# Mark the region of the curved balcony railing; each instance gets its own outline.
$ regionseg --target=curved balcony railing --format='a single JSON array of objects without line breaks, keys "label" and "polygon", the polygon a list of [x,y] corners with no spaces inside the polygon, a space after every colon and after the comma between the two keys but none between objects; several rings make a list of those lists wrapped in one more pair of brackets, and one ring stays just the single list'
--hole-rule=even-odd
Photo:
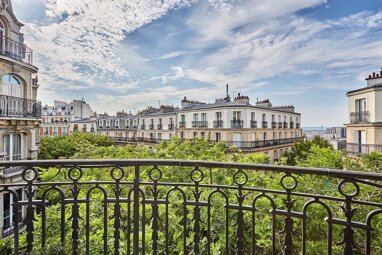
[{"label": "curved balcony railing", "polygon": [[27,63],[32,65],[33,63],[33,50],[18,42],[12,40],[4,36],[0,37],[0,55],[2,55],[22,62]]},{"label": "curved balcony railing", "polygon": [[[24,166],[21,183],[0,184],[1,193],[10,192],[14,198],[14,212],[22,209],[23,215],[14,214],[12,224],[14,249],[12,254],[40,254],[47,246],[65,247],[65,254],[268,254],[368,254],[380,254],[382,205],[381,200],[382,174],[351,171],[307,168],[197,161],[167,160],[76,160],[72,161],[34,161],[0,162],[0,167]],[[21,198],[15,190],[25,190]],[[26,225],[24,233],[19,228]],[[50,174],[46,178],[47,168]]]},{"label": "curved balcony railing", "polygon": [[2,95],[0,95],[0,116],[5,117],[20,117],[35,118],[39,118],[41,117],[42,107],[41,102],[36,100],[28,99],[17,97]]}]

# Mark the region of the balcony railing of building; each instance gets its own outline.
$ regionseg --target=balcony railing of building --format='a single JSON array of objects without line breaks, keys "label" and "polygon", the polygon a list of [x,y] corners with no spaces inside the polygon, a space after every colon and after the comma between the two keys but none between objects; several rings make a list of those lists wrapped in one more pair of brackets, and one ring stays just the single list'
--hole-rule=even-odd
[{"label": "balcony railing of building", "polygon": [[263,129],[268,128],[268,122],[266,121],[262,121],[262,127]]},{"label": "balcony railing of building", "polygon": [[174,130],[174,124],[168,124],[168,130]]},{"label": "balcony railing of building", "polygon": [[296,123],[296,128],[299,129],[301,128],[301,124],[300,123]]},{"label": "balcony railing of building", "polygon": [[303,139],[303,137],[298,137],[294,138],[288,138],[280,139],[268,140],[248,141],[233,141],[225,142],[228,146],[232,146],[232,145],[238,148],[248,149],[252,149],[270,147],[282,145],[292,144]]},{"label": "balcony railing of building", "polygon": [[243,120],[231,120],[231,127],[234,128],[243,128]]},{"label": "balcony railing of building", "polygon": [[150,130],[153,130],[154,128],[154,124],[150,124],[149,127]]},{"label": "balcony railing of building", "polygon": [[206,121],[192,121],[192,127],[195,128],[207,128],[208,126],[208,122]]},{"label": "balcony railing of building", "polygon": [[186,126],[186,122],[184,121],[180,121],[179,124],[179,128],[185,128]]},{"label": "balcony railing of building", "polygon": [[283,128],[283,123],[282,122],[278,122],[278,128],[281,129]]},{"label": "balcony railing of building", "polygon": [[143,129],[144,130],[146,126],[143,124],[141,125],[141,129]]},{"label": "balcony railing of building", "polygon": [[[45,161],[0,162],[0,167],[24,166],[23,181],[16,183],[0,184],[1,191],[11,193],[14,198],[13,210],[27,212],[24,220],[18,213],[14,214],[12,229],[14,248],[12,254],[38,254],[53,245],[65,248],[65,254],[92,254],[97,247],[97,254],[128,254],[210,254],[214,253],[243,255],[250,254],[317,254],[316,242],[320,242],[322,254],[365,255],[379,254],[380,228],[379,220],[382,214],[382,205],[380,198],[382,174],[367,172],[310,168],[200,161],[164,160],[86,160],[60,161]],[[310,180],[326,184],[325,189],[314,189]],[[46,170],[55,173],[49,180],[39,175]],[[23,188],[25,195],[20,199],[14,189]],[[52,243],[48,232],[58,236],[58,243]],[[279,182],[260,182],[259,178],[273,178]],[[25,232],[21,232],[20,221],[26,226]],[[96,180],[88,179],[95,174],[101,177]]]},{"label": "balcony railing of building", "polygon": [[28,64],[33,64],[33,53],[32,49],[29,48],[25,46],[25,45],[10,39],[4,36],[3,36],[1,37],[0,38],[0,55],[8,57]]},{"label": "balcony railing of building", "polygon": [[286,129],[288,128],[288,124],[285,120],[283,123],[283,128]]},{"label": "balcony railing of building", "polygon": [[277,122],[272,122],[272,128],[275,129],[277,128]]},{"label": "balcony railing of building", "polygon": [[251,128],[257,128],[257,121],[253,120],[251,120],[250,123]]},{"label": "balcony railing of building", "polygon": [[163,125],[161,124],[157,124],[157,130],[162,130],[163,129]]},{"label": "balcony railing of building", "polygon": [[223,120],[216,120],[213,122],[214,128],[223,128]]},{"label": "balcony railing of building", "polygon": [[[253,141],[220,141],[218,142],[223,142],[224,143],[229,147],[233,145],[237,147],[237,148],[248,149],[264,148],[282,145],[292,144],[300,140],[305,139],[302,137],[297,137],[295,138],[288,138],[271,140]],[[116,136],[118,137],[109,137],[115,141],[126,142],[137,143],[141,142],[152,143],[158,143],[171,141],[169,139],[147,138],[139,137],[135,138],[121,137]],[[209,140],[207,141],[213,144],[217,142],[219,141]],[[181,140],[186,140],[193,141],[193,139],[184,139],[184,138]]]},{"label": "balcony railing of building", "polygon": [[10,96],[2,95],[0,95],[0,116],[5,117],[16,117],[35,118],[39,118],[41,117],[42,107],[41,102],[36,100],[22,98]]},{"label": "balcony railing of building", "polygon": [[364,144],[350,143],[346,143],[346,150],[348,153],[355,154],[367,154],[371,152],[381,152],[382,154],[382,145],[380,144]]},{"label": "balcony railing of building", "polygon": [[292,120],[290,123],[290,129],[294,129],[294,122]]},{"label": "balcony railing of building", "polygon": [[370,115],[369,111],[363,111],[359,112],[351,112],[350,115],[350,120],[351,124],[368,123],[369,121],[369,115]]}]

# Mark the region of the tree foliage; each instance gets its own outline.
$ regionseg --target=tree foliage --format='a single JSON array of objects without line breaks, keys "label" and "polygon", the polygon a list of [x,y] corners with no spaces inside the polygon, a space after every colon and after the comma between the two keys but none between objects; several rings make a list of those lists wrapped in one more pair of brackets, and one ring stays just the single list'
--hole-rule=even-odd
[{"label": "tree foliage", "polygon": [[323,138],[319,136],[315,136],[313,139],[309,140],[302,140],[297,142],[292,146],[291,150],[285,152],[283,156],[285,158],[284,161],[287,165],[294,166],[295,164],[296,166],[299,161],[303,161],[307,159],[309,154],[312,154],[312,147],[314,146],[320,148],[329,148],[333,149],[333,148],[329,142]]},{"label": "tree foliage", "polygon": [[113,144],[112,140],[106,136],[84,133],[76,132],[69,135],[65,135],[57,137],[45,137],[41,139],[39,157],[39,159],[51,159],[70,158],[74,156],[77,152],[89,146],[103,147],[108,146],[112,146]]}]

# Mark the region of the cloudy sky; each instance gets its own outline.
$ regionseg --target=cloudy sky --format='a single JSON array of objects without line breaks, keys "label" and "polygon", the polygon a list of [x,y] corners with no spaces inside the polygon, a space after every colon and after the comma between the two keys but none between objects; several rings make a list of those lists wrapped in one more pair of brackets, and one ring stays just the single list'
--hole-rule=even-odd
[{"label": "cloudy sky", "polygon": [[182,97],[210,102],[225,95],[225,84],[230,84],[230,93],[241,93],[250,96],[252,103],[258,99],[270,99],[273,105],[293,104],[302,115],[303,126],[329,126],[340,125],[347,122],[346,91],[365,86],[364,78],[373,71],[379,71],[382,66],[382,0],[179,0],[13,0],[15,14],[25,25],[23,29],[27,43],[35,52],[35,65],[39,67],[39,98],[45,104],[52,104],[54,99],[70,100],[84,98],[96,111],[114,113],[119,110],[133,111],[151,105],[156,106],[160,103],[179,105]]}]

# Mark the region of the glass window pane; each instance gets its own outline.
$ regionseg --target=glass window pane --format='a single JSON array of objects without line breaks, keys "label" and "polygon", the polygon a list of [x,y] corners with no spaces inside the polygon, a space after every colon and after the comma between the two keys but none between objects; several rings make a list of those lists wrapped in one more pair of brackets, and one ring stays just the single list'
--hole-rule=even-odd
[{"label": "glass window pane", "polygon": [[3,200],[4,218],[4,228],[8,228],[10,225],[10,193],[8,193],[3,195]]}]

